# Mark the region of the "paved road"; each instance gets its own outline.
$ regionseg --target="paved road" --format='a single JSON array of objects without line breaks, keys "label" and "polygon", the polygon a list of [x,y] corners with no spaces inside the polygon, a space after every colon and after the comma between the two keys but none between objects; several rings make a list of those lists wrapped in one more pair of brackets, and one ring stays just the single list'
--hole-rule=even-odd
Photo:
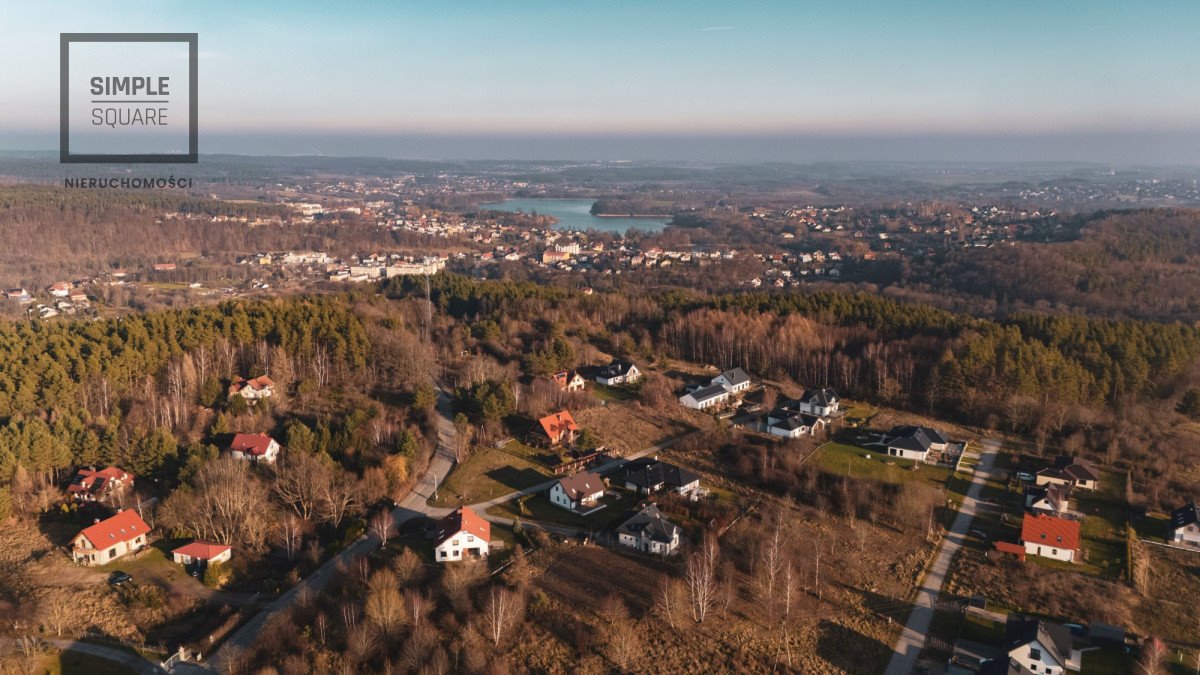
[{"label": "paved road", "polygon": [[[207,662],[208,669],[217,672],[226,672],[236,656],[253,644],[259,633],[271,618],[294,603],[303,588],[312,596],[324,589],[332,579],[339,561],[349,564],[357,557],[368,553],[380,546],[378,538],[370,533],[328,561],[308,576],[299,584],[282,595],[228,638]],[[453,509],[432,507],[426,504],[454,465],[456,432],[452,419],[452,400],[446,391],[439,391],[438,414],[438,446],[429,468],[409,494],[397,505],[392,514],[396,527],[417,516],[442,517]],[[512,525],[513,520],[485,514],[488,508],[523,495],[549,490],[556,480],[548,481],[470,506],[493,523]],[[615,470],[629,461],[661,451],[689,434],[684,434],[624,457],[615,459],[599,467],[600,472]],[[568,536],[578,533],[579,529],[530,521],[529,525]]]},{"label": "paved road", "polygon": [[[319,567],[296,586],[286,592],[229,637],[207,662],[208,669],[220,673],[227,672],[237,655],[251,646],[266,623],[274,616],[293,604],[303,588],[312,596],[324,589],[332,579],[339,562],[349,565],[353,560],[378,548],[381,541],[373,534],[368,534]],[[452,400],[446,391],[440,390],[437,408],[438,418],[438,445],[428,469],[411,492],[393,509],[392,516],[396,528],[411,519],[425,514],[427,501],[452,468],[454,461],[454,444],[456,433],[452,420]]]},{"label": "paved road", "polygon": [[961,547],[968,533],[978,505],[978,499],[986,479],[990,475],[1000,444],[990,439],[983,442],[984,450],[970,486],[958,513],[919,589],[913,610],[895,646],[893,655],[885,672],[886,675],[908,675],[913,672],[918,657],[925,643],[934,615],[934,610],[946,575],[953,557]]}]

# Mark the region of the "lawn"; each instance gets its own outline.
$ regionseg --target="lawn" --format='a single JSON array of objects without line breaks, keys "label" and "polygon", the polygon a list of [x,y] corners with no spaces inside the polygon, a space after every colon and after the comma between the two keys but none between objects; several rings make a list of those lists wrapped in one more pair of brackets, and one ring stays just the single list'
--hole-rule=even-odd
[{"label": "lawn", "polygon": [[1137,659],[1137,653],[1133,651],[1127,653],[1114,649],[1097,649],[1083,652],[1080,672],[1092,675],[1122,675],[1135,672],[1135,667]]},{"label": "lawn", "polygon": [[132,669],[116,662],[87,654],[73,651],[67,651],[46,656],[38,670],[49,675],[70,675],[75,674],[98,675],[127,675],[137,672]]},{"label": "lawn", "polygon": [[552,523],[577,528],[595,530],[605,529],[618,523],[636,502],[634,497],[621,494],[606,494],[601,501],[606,507],[587,516],[583,516],[550,503],[547,493],[541,492],[505,502],[488,510],[488,514],[537,522]]},{"label": "lawn", "polygon": [[1133,524],[1138,538],[1165,544],[1169,532],[1170,514],[1161,512],[1149,512],[1142,515],[1134,515]]},{"label": "lawn", "polygon": [[593,383],[593,391],[595,398],[605,403],[614,402],[621,402],[631,400],[637,397],[637,393],[634,389],[624,386],[610,386],[597,383]]},{"label": "lawn", "polygon": [[1120,473],[1103,471],[1101,475],[1100,487],[1096,492],[1074,491],[1077,498],[1073,507],[1086,516],[1081,529],[1081,533],[1087,566],[1093,573],[1112,578],[1120,578],[1125,571],[1126,542],[1128,507],[1124,498],[1126,476]]},{"label": "lawn", "polygon": [[476,447],[466,461],[454,468],[437,491],[436,498],[428,501],[431,506],[449,507],[489,500],[511,492],[531,487],[552,478],[551,472],[531,455],[532,449],[520,443],[508,443],[504,448]]},{"label": "lawn", "polygon": [[916,463],[915,461],[889,457],[883,448],[865,448],[840,441],[833,441],[820,447],[815,461],[822,469],[830,473],[860,477],[868,477],[892,483],[899,483],[911,480],[925,481],[939,488],[945,487],[952,472],[948,468]]}]

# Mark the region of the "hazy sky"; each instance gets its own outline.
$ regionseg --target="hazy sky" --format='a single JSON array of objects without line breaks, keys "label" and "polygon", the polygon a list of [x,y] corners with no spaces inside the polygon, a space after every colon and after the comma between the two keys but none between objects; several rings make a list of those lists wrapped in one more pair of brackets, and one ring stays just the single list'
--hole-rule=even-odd
[{"label": "hazy sky", "polygon": [[970,138],[1012,139],[1036,150],[1044,138],[1066,158],[1154,159],[1128,155],[1129,137],[1169,138],[1163,161],[1200,163],[1200,2],[893,0],[887,2],[535,0],[344,2],[234,2],[155,0],[116,2],[3,2],[0,25],[0,147],[56,141],[59,32],[199,32],[201,151],[263,151],[282,138],[312,137],[321,148],[296,147],[294,152],[338,152],[337,138],[394,137],[587,138],[758,136],[824,139],[943,139],[934,145],[949,158],[968,159]]}]

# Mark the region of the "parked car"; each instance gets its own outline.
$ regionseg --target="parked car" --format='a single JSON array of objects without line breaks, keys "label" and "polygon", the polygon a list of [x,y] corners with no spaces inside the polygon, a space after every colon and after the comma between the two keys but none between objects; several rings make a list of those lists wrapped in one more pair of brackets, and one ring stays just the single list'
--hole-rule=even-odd
[{"label": "parked car", "polygon": [[109,575],[108,583],[113,586],[121,586],[132,581],[133,577],[125,572],[115,571]]}]

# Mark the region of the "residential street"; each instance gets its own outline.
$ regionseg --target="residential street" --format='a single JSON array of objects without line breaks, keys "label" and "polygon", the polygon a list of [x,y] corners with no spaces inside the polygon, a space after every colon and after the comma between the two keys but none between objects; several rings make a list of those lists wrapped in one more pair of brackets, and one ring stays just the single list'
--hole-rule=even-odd
[{"label": "residential street", "polygon": [[[294,603],[302,588],[314,594],[324,589],[331,580],[339,560],[348,564],[360,555],[365,555],[379,546],[379,539],[369,534],[325,563],[297,585],[283,594],[229,637],[205,664],[214,672],[225,672],[239,651],[251,646],[270,618]],[[442,517],[452,509],[431,507],[426,503],[454,465],[454,447],[456,432],[453,423],[452,400],[447,392],[439,391],[438,413],[439,417],[438,447],[427,471],[415,487],[397,506],[392,513],[396,528],[409,520],[419,516]],[[549,480],[542,483],[470,506],[491,523],[511,525],[512,519],[485,514],[488,508],[520,496],[548,490],[557,481]],[[624,457],[612,460],[598,470],[605,471],[617,468],[634,459],[654,454],[670,446],[688,434],[684,434]],[[529,522],[550,532],[572,537],[581,530],[570,527]]]},{"label": "residential street", "polygon": [[913,672],[918,657],[925,643],[934,615],[934,609],[951,562],[970,530],[984,482],[989,477],[999,449],[999,442],[990,439],[983,441],[984,451],[962,505],[934,560],[922,582],[911,614],[894,648],[894,653],[886,670],[886,675],[908,675]]},{"label": "residential street", "polygon": [[[359,556],[366,554],[379,547],[379,538],[370,533],[326,562],[297,585],[283,594],[229,637],[207,661],[208,668],[218,673],[226,672],[238,652],[250,646],[271,617],[293,604],[303,588],[315,595],[328,585],[340,561],[348,564]],[[454,462],[453,446],[456,433],[452,420],[452,399],[445,390],[439,390],[438,411],[438,446],[427,471],[415,487],[395,508],[392,515],[396,528],[411,519],[426,514],[426,501],[449,472]]]}]

